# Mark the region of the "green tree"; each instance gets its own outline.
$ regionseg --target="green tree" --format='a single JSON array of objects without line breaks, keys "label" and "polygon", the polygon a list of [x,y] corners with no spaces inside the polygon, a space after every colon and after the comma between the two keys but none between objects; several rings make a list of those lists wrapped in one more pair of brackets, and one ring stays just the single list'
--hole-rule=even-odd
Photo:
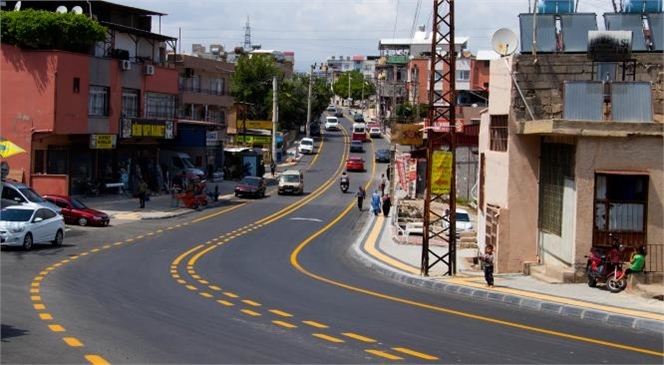
[{"label": "green tree", "polygon": [[247,118],[251,120],[272,120],[272,91],[273,93],[272,81],[274,76],[281,80],[283,73],[271,56],[256,55],[250,56],[245,54],[240,57],[235,66],[235,70],[232,76],[231,81],[232,95],[236,101],[241,102],[249,103],[247,111]]},{"label": "green tree", "polygon": [[56,49],[87,54],[95,43],[106,39],[106,29],[97,22],[84,15],[71,13],[59,13],[40,10],[27,9],[19,11],[0,11],[0,37],[4,43],[12,44],[23,48],[46,49]]},{"label": "green tree", "polygon": [[345,99],[349,97],[349,90],[350,92],[350,96],[353,100],[353,102],[364,99],[365,100],[375,93],[376,89],[375,85],[371,82],[365,79],[363,74],[356,70],[354,70],[341,74],[333,85],[333,90],[334,94],[341,98]]},{"label": "green tree", "polygon": [[[290,79],[284,81],[279,93],[279,120],[280,128],[284,129],[297,130],[306,123],[308,103],[308,90],[309,76],[304,74],[295,75]],[[313,78],[312,83],[311,106],[311,121],[317,121],[329,103],[332,93],[329,88],[324,79],[317,78]]]}]

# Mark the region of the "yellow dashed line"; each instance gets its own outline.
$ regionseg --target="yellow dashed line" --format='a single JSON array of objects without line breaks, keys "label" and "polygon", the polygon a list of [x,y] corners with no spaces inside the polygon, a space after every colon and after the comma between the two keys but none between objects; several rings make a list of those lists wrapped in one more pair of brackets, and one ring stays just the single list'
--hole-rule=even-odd
[{"label": "yellow dashed line", "polygon": [[163,233],[163,231],[164,230],[160,229],[155,232],[159,233]]},{"label": "yellow dashed line", "polygon": [[371,343],[378,342],[374,339],[370,338],[356,334],[348,332],[346,333],[342,333],[344,336],[358,340],[364,342]]},{"label": "yellow dashed line", "polygon": [[95,253],[100,252],[98,251],[102,251],[98,248],[97,248],[90,250],[90,252]]},{"label": "yellow dashed line", "polygon": [[404,359],[398,356],[394,355],[393,355],[383,351],[370,349],[371,350],[364,350],[367,352],[377,356],[385,358],[391,360],[402,360]]},{"label": "yellow dashed line", "polygon": [[302,323],[309,325],[313,327],[320,328],[329,328],[329,326],[313,321],[303,321]]},{"label": "yellow dashed line", "polygon": [[217,302],[225,306],[234,306],[234,304],[228,301],[224,300],[217,300]]},{"label": "yellow dashed line", "polygon": [[86,252],[84,252],[79,255],[81,256],[86,256],[90,253]]},{"label": "yellow dashed line", "polygon": [[44,310],[46,308],[44,304],[34,304],[33,307],[36,310]]},{"label": "yellow dashed line", "polygon": [[35,294],[39,293],[41,291],[37,288],[31,288],[30,291],[30,293]]},{"label": "yellow dashed line", "polygon": [[118,245],[122,245],[124,243],[122,242],[117,242],[113,243],[113,245],[118,246]]},{"label": "yellow dashed line", "polygon": [[134,239],[132,238],[128,238],[130,239],[125,239],[125,241],[126,243],[130,243],[134,241]]},{"label": "yellow dashed line", "polygon": [[61,264],[63,263],[60,262],[56,263],[53,265],[55,267],[59,267],[63,265]]},{"label": "yellow dashed line", "polygon": [[110,365],[110,363],[98,355],[85,355],[85,359],[89,361],[92,365]]},{"label": "yellow dashed line", "polygon": [[180,277],[179,274],[172,274],[172,278],[177,279],[181,278]]},{"label": "yellow dashed line", "polygon": [[185,287],[190,290],[194,291],[197,290],[197,287],[196,287],[192,285],[186,285]]},{"label": "yellow dashed line", "polygon": [[150,232],[146,233],[146,236],[152,236],[155,234],[153,232]]},{"label": "yellow dashed line", "polygon": [[180,279],[176,281],[180,284],[186,284],[186,280]]},{"label": "yellow dashed line", "polygon": [[71,260],[75,260],[79,258],[79,256],[74,256],[70,257]]},{"label": "yellow dashed line", "polygon": [[61,263],[65,264],[71,261],[69,259],[65,259],[61,261]]},{"label": "yellow dashed line", "polygon": [[213,296],[212,294],[205,292],[200,292],[202,293],[198,293],[202,296],[208,298],[212,298]]},{"label": "yellow dashed line", "polygon": [[194,279],[201,279],[201,277],[199,275],[195,274],[190,276]]},{"label": "yellow dashed line", "polygon": [[206,280],[198,280],[199,283],[203,285],[206,285],[210,283]]},{"label": "yellow dashed line", "polygon": [[439,360],[439,358],[434,356],[422,353],[412,350],[406,348],[398,347],[394,347],[393,350],[399,352],[407,354],[416,357],[426,360]]},{"label": "yellow dashed line", "polygon": [[272,323],[273,323],[280,326],[288,328],[297,328],[297,325],[296,325],[286,322],[278,320],[273,320]]},{"label": "yellow dashed line", "polygon": [[64,337],[63,339],[69,346],[74,347],[83,347],[83,344],[77,339],[73,337]]},{"label": "yellow dashed line", "polygon": [[238,298],[239,297],[238,295],[231,292],[224,292],[223,294],[228,297],[234,298]]},{"label": "yellow dashed line", "polygon": [[41,281],[43,280],[43,276],[36,276],[34,279],[34,281]]},{"label": "yellow dashed line", "polygon": [[345,342],[345,341],[339,338],[319,333],[313,333],[312,336],[335,343],[341,343]]},{"label": "yellow dashed line", "polygon": [[31,283],[31,286],[34,287],[39,287],[40,285],[40,283],[38,282],[35,282]]},{"label": "yellow dashed line", "polygon": [[113,246],[109,244],[105,245],[101,248],[105,249],[109,249]]},{"label": "yellow dashed line", "polygon": [[270,312],[277,315],[284,317],[293,317],[293,315],[289,313],[280,310],[272,309],[268,311]]},{"label": "yellow dashed line", "polygon": [[243,309],[240,311],[248,315],[253,316],[261,316],[261,314],[257,312],[247,309]]},{"label": "yellow dashed line", "polygon": [[39,313],[39,315],[40,319],[45,320],[52,320],[53,318],[51,314],[47,313]]},{"label": "yellow dashed line", "polygon": [[65,329],[60,325],[54,324],[47,326],[54,332],[65,332]]},{"label": "yellow dashed line", "polygon": [[210,288],[209,289],[216,291],[221,291],[221,288],[217,286],[212,285],[208,287]]},{"label": "yellow dashed line", "polygon": [[135,238],[137,239],[141,239],[145,237],[142,235],[140,235]]},{"label": "yellow dashed line", "polygon": [[46,271],[41,271],[39,274],[44,276],[48,274],[50,272]]},{"label": "yellow dashed line", "polygon": [[246,304],[252,306],[257,307],[261,306],[261,304],[251,300],[245,300],[247,299],[241,301],[245,303]]},{"label": "yellow dashed line", "polygon": [[32,296],[29,298],[33,301],[41,301],[41,296],[35,295],[33,296]]}]

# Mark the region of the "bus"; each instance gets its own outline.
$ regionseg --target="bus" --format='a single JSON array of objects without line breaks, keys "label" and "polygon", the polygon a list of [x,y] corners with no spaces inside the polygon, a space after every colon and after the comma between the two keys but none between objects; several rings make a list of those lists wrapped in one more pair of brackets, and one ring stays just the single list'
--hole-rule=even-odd
[{"label": "bus", "polygon": [[366,125],[363,123],[354,123],[352,127],[352,140],[359,140],[363,142],[365,142],[367,138],[366,134],[367,130],[366,129]]}]

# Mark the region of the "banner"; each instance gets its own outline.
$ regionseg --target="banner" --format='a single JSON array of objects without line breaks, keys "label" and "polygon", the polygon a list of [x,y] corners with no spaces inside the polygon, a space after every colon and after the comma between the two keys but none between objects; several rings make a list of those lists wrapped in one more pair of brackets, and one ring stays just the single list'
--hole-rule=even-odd
[{"label": "banner", "polygon": [[438,195],[450,193],[452,170],[452,152],[440,151],[434,151],[432,158],[431,185],[431,193]]},{"label": "banner", "polygon": [[[246,128],[249,129],[259,129],[272,130],[273,128],[273,123],[274,122],[270,121],[246,120]],[[245,121],[238,121],[237,124],[237,129],[241,131],[245,126],[244,125]]]},{"label": "banner", "polygon": [[405,145],[423,145],[423,133],[421,125],[413,124],[395,124],[391,130],[391,139],[393,143]]},{"label": "banner", "polygon": [[114,134],[90,134],[89,147],[91,149],[114,149],[116,145],[116,140],[117,136]]}]

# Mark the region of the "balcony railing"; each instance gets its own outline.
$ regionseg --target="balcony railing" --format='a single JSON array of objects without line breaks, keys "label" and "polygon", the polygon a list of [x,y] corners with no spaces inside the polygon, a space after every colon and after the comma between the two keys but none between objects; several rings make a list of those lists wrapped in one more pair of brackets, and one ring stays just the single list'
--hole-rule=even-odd
[{"label": "balcony railing", "polygon": [[187,85],[185,86],[180,85],[182,86],[179,86],[179,91],[184,92],[190,92],[200,94],[209,95],[222,96],[226,96],[230,95],[229,93],[224,90],[215,90],[211,89],[192,86]]}]

